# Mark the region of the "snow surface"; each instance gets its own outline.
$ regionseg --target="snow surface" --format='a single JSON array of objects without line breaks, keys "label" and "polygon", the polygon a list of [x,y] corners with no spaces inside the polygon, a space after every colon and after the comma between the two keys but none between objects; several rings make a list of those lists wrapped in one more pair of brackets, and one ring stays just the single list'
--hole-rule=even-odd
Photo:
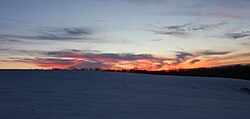
[{"label": "snow surface", "polygon": [[90,71],[0,71],[0,119],[250,119],[250,94],[240,91],[241,88],[250,88],[250,81],[236,79],[222,78],[211,78],[172,76],[163,76],[140,74]]}]

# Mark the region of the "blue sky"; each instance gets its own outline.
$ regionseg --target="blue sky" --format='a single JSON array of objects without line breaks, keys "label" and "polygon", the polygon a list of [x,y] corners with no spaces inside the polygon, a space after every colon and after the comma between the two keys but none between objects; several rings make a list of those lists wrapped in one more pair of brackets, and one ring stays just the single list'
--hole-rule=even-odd
[{"label": "blue sky", "polygon": [[[139,67],[143,69],[168,69],[168,67],[190,68],[195,67],[212,66],[234,64],[246,64],[250,63],[249,55],[250,35],[250,1],[246,0],[144,0],[47,0],[0,0],[0,68],[37,68],[78,66],[83,67],[98,66],[106,68],[132,68]],[[52,52],[69,53],[83,57],[64,57],[56,55],[48,55]],[[140,59],[142,55],[149,55],[154,58],[149,59]],[[106,54],[111,54],[123,57],[116,61],[112,61],[118,59]],[[134,60],[127,60],[132,54],[138,58]],[[89,53],[95,56],[90,58],[83,55]],[[62,60],[59,63],[54,60]]]}]

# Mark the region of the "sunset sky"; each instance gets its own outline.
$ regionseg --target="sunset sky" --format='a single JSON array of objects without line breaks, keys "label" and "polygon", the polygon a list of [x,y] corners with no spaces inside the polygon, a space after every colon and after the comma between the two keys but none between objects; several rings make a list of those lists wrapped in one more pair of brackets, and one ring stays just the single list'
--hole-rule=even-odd
[{"label": "sunset sky", "polygon": [[0,69],[59,68],[64,68],[71,67],[82,68],[129,69],[133,68],[151,70],[166,70],[174,68],[186,68],[209,67],[236,64],[250,64],[250,0],[0,0]]}]

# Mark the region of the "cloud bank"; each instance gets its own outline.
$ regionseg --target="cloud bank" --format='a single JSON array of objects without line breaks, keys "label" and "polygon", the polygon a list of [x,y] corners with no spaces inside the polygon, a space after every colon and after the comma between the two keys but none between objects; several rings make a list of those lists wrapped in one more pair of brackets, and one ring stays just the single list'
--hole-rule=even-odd
[{"label": "cloud bank", "polygon": [[[193,52],[175,51],[175,56],[170,58],[165,57],[155,56],[151,54],[145,54],[123,53],[104,53],[89,50],[63,50],[61,51],[35,51],[31,52],[39,54],[34,56],[34,58],[12,58],[8,60],[1,60],[1,62],[5,61],[6,62],[22,62],[31,64],[35,64],[42,68],[65,68],[69,67],[82,68],[91,68],[114,69],[136,69],[157,70],[168,69],[172,67],[178,68],[187,67],[185,68],[207,66],[206,63],[211,62],[216,62],[220,61],[227,59],[233,59],[229,57],[232,52],[228,51],[220,51],[208,50]],[[248,57],[250,53],[246,53],[236,57]],[[210,58],[204,58],[208,56]],[[19,53],[24,52],[23,50]],[[29,50],[25,52],[30,52]],[[222,57],[220,58],[217,57]]]}]

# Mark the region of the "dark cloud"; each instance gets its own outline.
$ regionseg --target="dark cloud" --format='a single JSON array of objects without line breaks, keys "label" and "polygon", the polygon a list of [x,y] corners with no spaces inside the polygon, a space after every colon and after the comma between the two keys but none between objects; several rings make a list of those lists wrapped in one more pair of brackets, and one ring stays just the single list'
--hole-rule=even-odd
[{"label": "dark cloud", "polygon": [[63,31],[66,31],[64,32],[70,35],[89,35],[93,34],[93,33],[92,29],[88,28],[62,28]]},{"label": "dark cloud", "polygon": [[[204,56],[215,55],[226,55],[231,53],[231,51],[218,51],[206,50],[204,51],[196,52],[192,53],[179,51],[174,51],[178,54],[176,54],[176,58],[174,60],[177,62],[175,63],[173,64],[179,64],[186,61],[191,58],[194,57]],[[198,61],[198,59],[197,59],[190,61],[191,64],[195,64],[194,63],[201,61],[200,60]]]},{"label": "dark cloud", "polygon": [[69,59],[60,59],[46,58],[37,58],[36,60],[35,58],[35,62],[41,66],[46,66],[50,65],[48,66],[56,65],[57,67],[57,65],[61,66],[65,66],[70,65],[75,62],[73,61],[75,60]]},{"label": "dark cloud", "polygon": [[39,33],[40,32],[44,34],[53,34],[67,36],[76,36],[87,35],[91,35],[93,34],[98,30],[90,27],[40,27],[39,29]]},{"label": "dark cloud", "polygon": [[190,64],[194,64],[201,61],[202,60],[197,59],[193,59],[195,60],[190,61]]},{"label": "dark cloud", "polygon": [[61,36],[53,34],[46,34],[34,36],[18,35],[2,34],[0,34],[0,38],[2,39],[17,40],[15,41],[22,40],[59,40],[63,41],[68,40],[79,40],[84,38],[78,37],[73,37],[65,36]]},{"label": "dark cloud", "polygon": [[46,27],[42,27],[37,34],[39,35],[22,35],[4,34],[0,34],[0,39],[1,41],[16,42],[22,42],[26,40],[32,40],[30,41],[41,40],[46,40],[63,41],[94,41],[96,40],[90,37],[90,36],[94,34],[94,32],[92,28],[58,28]]},{"label": "dark cloud", "polygon": [[205,50],[207,51],[202,51],[200,52],[202,56],[203,55],[225,55],[231,53],[231,51],[215,51]]},{"label": "dark cloud", "polygon": [[[118,64],[121,62],[127,62],[128,65],[130,65],[142,67],[146,67],[150,68],[155,67],[159,68],[165,65],[166,63],[163,61],[170,60],[172,61],[176,59],[166,58],[164,58],[156,57],[150,54],[144,54],[124,53],[104,53],[88,51],[80,50],[68,50],[64,51],[61,51],[47,52],[43,55],[45,55],[49,57],[66,58],[79,59],[86,61],[76,65],[75,66],[75,67],[80,68],[88,68],[93,67],[97,68],[99,65],[99,68],[116,67],[118,66],[113,66],[114,64]],[[143,65],[139,65],[141,64],[145,64],[145,66]]]},{"label": "dark cloud", "polygon": [[225,25],[226,23],[209,24],[203,24],[191,23],[187,23],[189,24],[179,25],[165,26],[165,28],[169,30],[180,31],[184,31],[182,32],[187,31],[193,31],[204,30],[211,29],[215,27],[222,26],[220,25]]},{"label": "dark cloud", "polygon": [[85,54],[82,56],[90,58],[98,57],[109,58],[113,59],[126,60],[133,61],[131,60],[146,59],[153,59],[154,57],[152,55],[148,54],[141,54],[125,53],[120,54],[110,53],[104,53],[100,54]]},{"label": "dark cloud", "polygon": [[189,35],[183,31],[154,31],[153,30],[154,34],[158,35],[156,34],[167,35],[171,35],[180,36],[184,36]]},{"label": "dark cloud", "polygon": [[151,28],[147,31],[150,31],[154,33],[155,34],[169,35],[184,36],[188,35],[189,33],[197,31],[210,30],[217,27],[227,24],[228,23],[221,22],[223,23],[211,24],[205,24],[189,23],[181,25],[177,25],[161,26],[152,26],[155,28]]},{"label": "dark cloud", "polygon": [[[110,68],[118,67],[120,66],[115,66],[115,64],[120,65],[118,64],[122,62],[124,63],[131,66],[135,66],[151,68],[159,68],[165,64],[164,61],[170,59],[156,57],[150,54],[144,54],[122,53],[103,53],[90,51],[80,50],[66,50],[64,51],[36,51],[35,53],[39,54],[41,56],[34,56],[34,58],[20,58],[16,57],[13,58],[9,58],[9,61],[21,62],[32,63],[45,68],[64,68],[68,67],[85,68]],[[18,51],[21,52],[27,52],[25,51]],[[29,53],[24,53],[27,54],[31,54]],[[29,52],[31,51],[26,51]],[[124,67],[119,67],[122,68]]]},{"label": "dark cloud", "polygon": [[71,58],[86,59],[91,59],[96,60],[94,59],[101,60],[108,60],[112,61],[119,60],[131,61],[140,60],[170,60],[166,58],[157,58],[150,54],[143,54],[125,53],[101,53],[100,51],[94,50],[72,50],[54,51],[44,51],[34,50],[30,51],[26,50],[18,50],[6,48],[2,48],[1,50],[6,52],[11,53],[25,54],[30,56],[34,56],[35,53],[37,57],[38,56],[41,57],[45,57],[64,58],[68,58],[73,59]]},{"label": "dark cloud", "polygon": [[243,32],[235,33],[228,33],[224,35],[228,38],[235,39],[243,38],[250,37],[250,31],[241,31]]},{"label": "dark cloud", "polygon": [[189,22],[188,24],[180,25],[174,25],[166,26],[163,28],[169,29],[167,30],[180,31],[186,31],[186,29],[185,28],[190,25],[191,25]]},{"label": "dark cloud", "polygon": [[61,51],[47,52],[46,55],[51,56],[60,57],[77,58],[103,58],[117,60],[126,60],[130,61],[142,59],[147,59],[151,60],[154,59],[158,59],[154,57],[150,54],[141,54],[125,53],[95,53],[78,50],[68,50],[66,51]]},{"label": "dark cloud", "polygon": [[176,51],[177,55],[176,53],[176,62],[179,63],[186,61],[187,59],[193,56],[193,54],[185,52]]}]

